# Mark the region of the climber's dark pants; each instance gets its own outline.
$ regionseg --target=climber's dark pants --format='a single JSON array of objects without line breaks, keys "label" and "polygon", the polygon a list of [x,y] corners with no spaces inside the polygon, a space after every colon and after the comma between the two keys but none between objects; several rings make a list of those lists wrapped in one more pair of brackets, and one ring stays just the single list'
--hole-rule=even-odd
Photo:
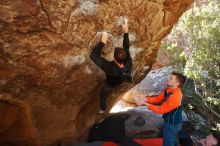
[{"label": "climber's dark pants", "polygon": [[107,99],[106,98],[109,92],[111,92],[113,89],[113,87],[111,87],[105,82],[101,88],[99,95],[100,97],[100,109],[104,111],[106,108],[106,101]]}]

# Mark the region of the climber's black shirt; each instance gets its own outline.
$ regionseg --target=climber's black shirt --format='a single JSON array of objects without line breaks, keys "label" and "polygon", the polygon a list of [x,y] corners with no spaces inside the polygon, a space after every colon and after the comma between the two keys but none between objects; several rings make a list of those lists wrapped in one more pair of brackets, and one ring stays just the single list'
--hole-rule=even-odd
[{"label": "climber's black shirt", "polygon": [[114,61],[109,62],[109,61],[102,57],[101,56],[102,49],[105,45],[104,43],[100,42],[94,47],[90,55],[90,57],[98,67],[99,67],[105,72],[106,76],[106,80],[108,85],[112,87],[116,86],[120,84],[124,81],[128,81],[131,82],[132,80],[131,74],[132,64],[132,60],[130,56],[129,47],[129,40],[128,33],[125,33],[124,36],[123,43],[123,47],[125,50],[127,54],[127,59],[124,64],[125,66],[124,68],[120,68]]}]

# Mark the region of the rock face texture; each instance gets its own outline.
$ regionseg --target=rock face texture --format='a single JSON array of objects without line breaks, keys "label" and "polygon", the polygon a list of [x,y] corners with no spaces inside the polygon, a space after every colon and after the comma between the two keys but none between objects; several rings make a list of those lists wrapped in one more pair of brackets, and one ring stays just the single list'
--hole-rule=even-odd
[{"label": "rock face texture", "polygon": [[[154,62],[159,48],[161,39],[168,34],[181,15],[191,4],[193,0],[95,0],[1,0],[0,4],[0,107],[0,145],[21,146],[47,146],[70,141],[84,141],[90,128],[98,117],[96,113],[99,109],[98,91],[105,77],[102,71],[96,67],[92,61],[88,57],[92,47],[99,41],[101,32],[106,31],[111,33],[110,39],[103,52],[103,56],[110,60],[115,46],[121,46],[122,42],[122,34],[120,26],[125,16],[129,21],[129,30],[131,45],[130,49],[134,64],[133,69],[134,84],[140,81]],[[116,98],[134,85],[125,83],[109,97],[108,106],[108,110],[118,99]]]},{"label": "rock face texture", "polygon": [[138,108],[131,109],[126,112],[127,113],[131,116],[125,121],[125,123],[126,135],[130,137],[143,138],[154,138],[161,137],[161,130],[163,122],[163,121],[162,117],[158,115],[147,109],[147,107],[136,107]]},{"label": "rock face texture", "polygon": [[168,77],[172,71],[172,67],[164,67],[159,69],[153,70],[151,70],[143,80],[138,84],[132,88],[122,96],[121,100],[123,100],[123,101],[131,104],[135,104],[136,106],[135,102],[134,97],[140,95],[150,96],[159,95],[163,89],[167,86],[166,84]]}]

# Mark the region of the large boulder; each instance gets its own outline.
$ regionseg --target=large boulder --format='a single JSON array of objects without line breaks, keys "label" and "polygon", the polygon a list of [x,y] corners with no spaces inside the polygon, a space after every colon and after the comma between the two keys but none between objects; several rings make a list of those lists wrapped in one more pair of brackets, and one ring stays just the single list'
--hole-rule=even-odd
[{"label": "large boulder", "polygon": [[159,95],[162,90],[167,86],[166,84],[168,77],[170,74],[172,70],[172,67],[163,67],[163,68],[152,70],[148,73],[146,77],[138,84],[131,89],[122,96],[122,100],[127,101],[125,102],[135,104],[135,102],[134,97],[137,96],[141,95],[150,96]]},{"label": "large boulder", "polygon": [[135,138],[156,138],[161,137],[161,130],[163,122],[163,120],[161,116],[156,114],[151,111],[146,108],[148,107],[141,106],[143,107],[139,107],[131,109],[127,111],[116,113],[110,115],[105,119],[101,122],[93,126],[91,130],[88,138],[88,142],[99,141],[107,141],[122,142],[126,137]]},{"label": "large boulder", "polygon": [[105,77],[103,73],[89,58],[91,48],[100,38],[101,32],[105,30],[111,33],[110,41],[104,49],[103,56],[110,60],[115,46],[121,46],[122,42],[122,34],[120,26],[125,16],[129,21],[129,29],[131,44],[130,50],[134,64],[133,69],[134,84],[123,84],[119,89],[115,90],[108,102],[108,110],[112,107],[120,95],[133,86],[143,78],[149,70],[155,61],[157,52],[162,38],[166,36],[177,22],[182,13],[188,9],[193,0],[109,0],[65,0],[60,1],[52,0],[0,0],[0,94],[0,145],[21,146],[47,146],[69,141],[84,141],[88,133],[89,129],[97,119],[96,113],[99,109],[99,105],[98,92]]}]

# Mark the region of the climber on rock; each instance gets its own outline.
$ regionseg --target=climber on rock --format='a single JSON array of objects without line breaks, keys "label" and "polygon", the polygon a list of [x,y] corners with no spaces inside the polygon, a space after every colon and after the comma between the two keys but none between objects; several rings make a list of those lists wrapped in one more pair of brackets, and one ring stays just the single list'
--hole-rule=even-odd
[{"label": "climber on rock", "polygon": [[123,48],[116,47],[114,53],[114,59],[113,61],[109,61],[102,57],[101,58],[101,53],[103,48],[107,42],[108,38],[108,33],[104,32],[102,34],[101,40],[93,49],[90,55],[91,60],[100,68],[105,72],[106,78],[106,79],[101,89],[99,94],[100,98],[100,109],[99,113],[104,113],[106,109],[106,98],[108,93],[125,81],[127,81],[131,82],[132,80],[131,74],[132,66],[132,60],[130,56],[129,47],[128,25],[128,22],[125,18],[123,25],[122,23],[122,28],[124,32],[123,47]]}]

